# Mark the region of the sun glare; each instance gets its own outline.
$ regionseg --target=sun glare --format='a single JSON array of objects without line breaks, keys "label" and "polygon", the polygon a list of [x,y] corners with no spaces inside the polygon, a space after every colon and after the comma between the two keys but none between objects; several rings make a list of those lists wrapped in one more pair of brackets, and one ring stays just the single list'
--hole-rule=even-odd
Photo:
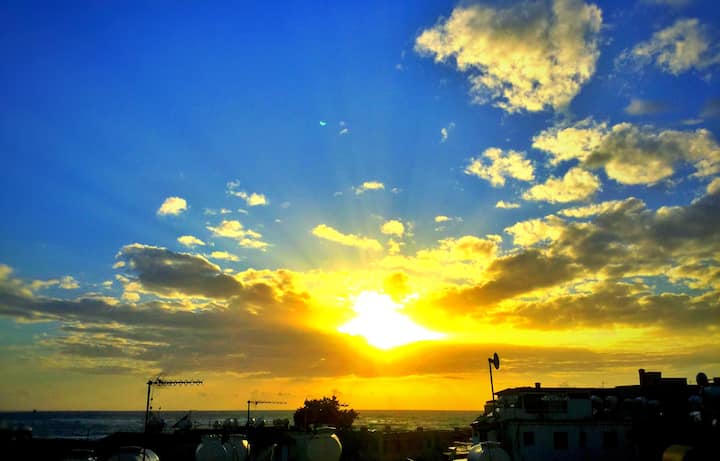
[{"label": "sun glare", "polygon": [[408,317],[398,312],[404,308],[403,304],[397,303],[388,295],[370,291],[364,291],[355,298],[353,308],[358,316],[338,328],[339,332],[355,336],[362,336],[371,345],[379,349],[386,350],[414,342],[425,340],[436,340],[444,337],[444,334],[429,330],[415,323]]}]

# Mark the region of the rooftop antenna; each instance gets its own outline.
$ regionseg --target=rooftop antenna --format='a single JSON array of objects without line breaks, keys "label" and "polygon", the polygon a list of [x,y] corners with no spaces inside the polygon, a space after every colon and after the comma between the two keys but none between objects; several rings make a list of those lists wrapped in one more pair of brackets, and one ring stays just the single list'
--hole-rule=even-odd
[{"label": "rooftop antenna", "polygon": [[254,400],[256,401],[247,400],[247,420],[246,425],[250,426],[250,407],[251,403],[254,403],[256,409],[258,404],[285,404],[288,402],[280,401],[270,401]]},{"label": "rooftop antenna", "polygon": [[151,398],[151,390],[153,386],[160,387],[165,387],[187,385],[202,385],[204,381],[200,380],[166,380],[162,378],[158,377],[157,378],[148,380],[147,384],[148,388],[147,393],[146,410],[145,417],[144,432],[147,433],[148,427]]},{"label": "rooftop antenna", "polygon": [[488,363],[490,376],[491,390],[492,395],[493,407],[494,408],[495,401],[495,397],[493,379],[493,375],[492,371],[493,367],[497,370],[500,365],[500,360],[498,354],[494,353],[492,358],[488,358]]}]

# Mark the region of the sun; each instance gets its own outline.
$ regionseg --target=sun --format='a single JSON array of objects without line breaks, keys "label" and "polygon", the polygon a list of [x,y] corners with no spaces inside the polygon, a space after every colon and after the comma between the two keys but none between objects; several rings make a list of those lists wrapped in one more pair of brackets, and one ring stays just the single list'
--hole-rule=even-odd
[{"label": "sun", "polygon": [[443,338],[444,334],[429,330],[415,323],[408,317],[398,312],[405,305],[395,302],[389,295],[370,291],[363,291],[355,298],[353,308],[358,316],[337,328],[339,332],[355,336],[362,336],[370,345],[382,350],[386,350],[414,342],[426,340],[435,340]]}]

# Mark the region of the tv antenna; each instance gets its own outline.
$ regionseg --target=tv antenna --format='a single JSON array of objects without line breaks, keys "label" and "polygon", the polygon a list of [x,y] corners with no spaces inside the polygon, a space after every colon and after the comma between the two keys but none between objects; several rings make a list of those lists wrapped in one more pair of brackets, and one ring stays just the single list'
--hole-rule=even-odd
[{"label": "tv antenna", "polygon": [[250,401],[252,400],[247,400],[247,420],[246,425],[250,426],[250,407],[252,402],[255,406],[256,409],[258,404],[285,404],[288,402],[282,401],[266,401],[258,400]]},{"label": "tv antenna", "polygon": [[495,397],[493,379],[493,375],[492,371],[493,367],[497,370],[500,365],[500,359],[497,353],[494,353],[492,358],[488,358],[488,362],[490,378],[492,398],[493,404],[494,409]]},{"label": "tv antenna", "polygon": [[203,380],[168,380],[158,377],[157,378],[148,380],[147,385],[148,386],[147,395],[145,419],[144,430],[146,434],[148,429],[149,414],[151,407],[150,405],[151,401],[151,391],[153,386],[158,387],[167,387],[187,385],[203,385]]}]

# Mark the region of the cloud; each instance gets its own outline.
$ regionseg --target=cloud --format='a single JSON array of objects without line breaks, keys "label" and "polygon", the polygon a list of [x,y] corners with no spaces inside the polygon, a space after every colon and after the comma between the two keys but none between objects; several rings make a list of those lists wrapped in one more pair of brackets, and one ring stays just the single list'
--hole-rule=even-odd
[{"label": "cloud", "polygon": [[214,259],[217,259],[231,261],[235,262],[240,260],[241,259],[237,256],[233,254],[223,251],[212,251],[209,256]]},{"label": "cloud", "polygon": [[506,202],[503,200],[501,200],[496,203],[495,207],[501,209],[515,209],[520,208],[520,204],[511,202]]},{"label": "cloud", "polygon": [[481,5],[458,6],[452,12],[449,18],[422,32],[416,39],[415,50],[419,53],[434,56],[436,62],[444,62],[453,57],[458,71],[470,71],[471,92],[474,102],[482,104],[490,102],[508,112],[529,111],[534,112],[549,108],[557,110],[566,107],[595,72],[595,65],[599,55],[598,38],[602,23],[602,12],[597,6],[576,0],[555,0],[550,10],[544,2],[524,2],[502,9]]},{"label": "cloud", "polygon": [[174,215],[178,215],[187,210],[187,203],[185,199],[178,197],[173,196],[165,199],[165,200],[157,211],[157,215],[161,216]]},{"label": "cloud", "polygon": [[[493,187],[497,187],[504,186],[507,177],[513,178],[524,181],[530,181],[534,179],[534,169],[532,163],[524,157],[524,153],[511,150],[505,152],[498,148],[493,147],[485,150],[482,155],[483,158],[472,158],[469,165],[464,170],[465,174],[476,176],[489,181]],[[483,159],[490,160],[487,162]]]},{"label": "cloud", "polygon": [[660,131],[651,126],[640,126],[629,123],[621,123],[608,128],[606,124],[599,124],[587,119],[573,126],[565,127],[555,127],[542,132],[533,139],[533,147],[548,152],[551,156],[551,163],[555,164],[564,161],[578,159],[585,168],[604,168],[608,177],[622,184],[654,184],[675,174],[675,163],[686,162],[692,164],[696,171],[693,176],[704,177],[713,175],[720,171],[720,147],[709,130],[701,129],[690,131],[666,130]]},{"label": "cloud", "polygon": [[440,131],[441,137],[441,141],[439,142],[443,143],[446,142],[449,136],[449,133],[455,128],[455,124],[454,122],[450,122],[446,127],[442,127]]},{"label": "cloud", "polygon": [[34,291],[41,290],[53,287],[58,287],[62,289],[69,290],[74,290],[80,287],[79,283],[73,277],[68,275],[60,278],[61,279],[41,280],[35,280],[31,282],[30,286],[30,290]]},{"label": "cloud", "polygon": [[649,286],[641,283],[632,283],[611,279],[594,284],[589,291],[578,294],[565,294],[547,301],[531,302],[524,305],[510,315],[518,326],[552,330],[583,327],[600,327],[616,325],[661,325],[671,328],[702,328],[714,317],[720,315],[720,304],[707,298],[690,296],[686,294],[666,293],[659,295],[652,294]]},{"label": "cloud", "polygon": [[703,70],[720,62],[720,55],[717,44],[711,44],[705,27],[695,18],[679,19],[672,25],[654,33],[649,40],[638,44],[629,51],[622,54],[620,60],[629,60],[641,65],[651,61],[663,71],[676,75],[692,70]]},{"label": "cloud", "polygon": [[533,148],[547,152],[551,154],[551,164],[556,165],[561,162],[575,159],[584,160],[602,143],[606,130],[606,124],[599,124],[590,119],[586,119],[576,123],[574,126],[557,126],[543,131],[533,138]]},{"label": "cloud", "polygon": [[354,247],[366,250],[377,251],[382,251],[382,245],[376,240],[352,234],[344,234],[333,228],[324,224],[320,224],[312,229],[312,234],[319,238],[341,244],[345,246]]},{"label": "cloud", "polygon": [[71,276],[65,276],[60,279],[59,286],[60,288],[68,290],[71,290],[79,288],[79,283]]},{"label": "cloud", "polygon": [[554,286],[560,283],[571,280],[578,274],[580,269],[570,258],[563,256],[551,256],[534,249],[530,249],[524,252],[499,258],[493,261],[487,269],[486,277],[488,281],[471,287],[449,289],[438,301],[439,305],[456,309],[472,310],[484,306],[491,306],[499,302],[519,295],[531,293],[535,290]]},{"label": "cloud", "polygon": [[705,118],[712,118],[720,116],[720,98],[712,98],[706,101],[700,114],[700,117]]},{"label": "cloud", "polygon": [[265,206],[269,204],[269,202],[264,194],[256,193],[255,192],[249,193],[245,191],[238,191],[237,189],[240,185],[240,180],[235,180],[233,181],[229,181],[226,185],[226,189],[228,194],[238,197],[245,201],[247,205],[251,207],[258,206]]},{"label": "cloud", "polygon": [[383,190],[385,189],[385,185],[381,182],[377,181],[365,181],[359,186],[355,188],[356,195],[360,195],[368,191],[372,191]]},{"label": "cloud", "polygon": [[581,168],[576,167],[571,169],[561,178],[550,177],[545,183],[533,186],[522,195],[523,199],[534,201],[543,201],[551,203],[563,203],[586,200],[593,196],[601,187],[601,182],[595,175]]},{"label": "cloud", "polygon": [[183,246],[191,248],[197,246],[205,246],[205,242],[204,242],[198,238],[191,235],[184,235],[179,237],[178,237],[177,241]]},{"label": "cloud", "polygon": [[405,226],[401,221],[397,220],[389,220],[382,224],[381,228],[381,232],[386,235],[394,235],[398,237],[402,237],[405,232]]},{"label": "cloud", "polygon": [[217,226],[207,226],[207,229],[211,231],[214,236],[234,239],[241,247],[256,249],[265,249],[269,244],[261,240],[262,234],[259,233],[250,229],[245,229],[241,222],[235,220],[224,220]]},{"label": "cloud", "polygon": [[242,291],[243,287],[241,283],[233,277],[223,274],[220,267],[210,262],[202,256],[174,252],[165,248],[145,245],[138,243],[124,246],[117,255],[116,259],[124,261],[128,272],[136,276],[133,280],[146,290],[165,295],[176,295],[201,296],[209,298],[226,298],[236,295]]},{"label": "cloud", "polygon": [[686,6],[690,4],[693,0],[641,0],[642,3],[649,4],[653,4],[673,7],[678,8]]},{"label": "cloud", "polygon": [[624,110],[627,114],[636,116],[645,115],[652,115],[664,112],[667,110],[667,104],[657,101],[652,101],[635,98],[633,98]]},{"label": "cloud", "polygon": [[708,185],[706,190],[707,194],[717,194],[720,190],[720,177],[715,177]]},{"label": "cloud", "polygon": [[505,232],[513,236],[513,242],[515,246],[527,247],[535,245],[539,243],[545,243],[557,240],[561,235],[565,227],[564,221],[556,216],[551,215],[545,218],[526,220],[505,228]]},{"label": "cloud", "polygon": [[447,222],[453,220],[450,217],[442,215],[437,215],[439,216],[435,216],[434,221],[437,223]]},{"label": "cloud", "polygon": [[628,205],[628,203],[641,203],[636,199],[630,196],[628,199],[622,200],[608,201],[596,204],[578,207],[564,209],[559,211],[558,214],[568,217],[575,218],[586,218],[592,216],[613,213],[620,211]]}]

